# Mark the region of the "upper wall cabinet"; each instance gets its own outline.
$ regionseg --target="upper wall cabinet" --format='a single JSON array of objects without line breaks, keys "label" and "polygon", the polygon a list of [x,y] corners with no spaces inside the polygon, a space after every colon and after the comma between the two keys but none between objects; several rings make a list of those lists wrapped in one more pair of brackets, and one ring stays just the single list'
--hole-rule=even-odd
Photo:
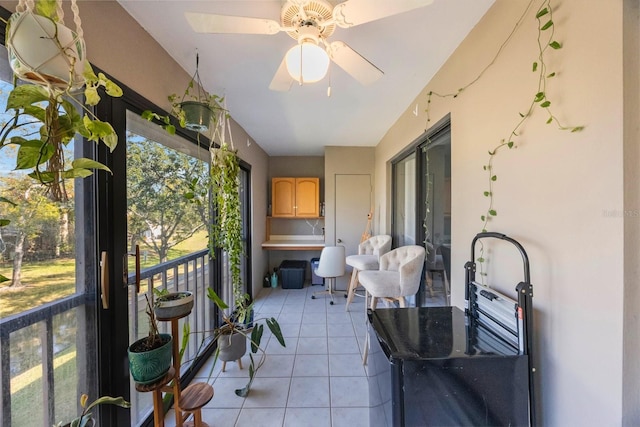
[{"label": "upper wall cabinet", "polygon": [[307,177],[301,178],[280,177],[272,179],[272,217],[279,217],[283,218],[290,217],[306,217],[308,218],[319,217],[320,202],[319,197],[319,178],[313,178]]}]

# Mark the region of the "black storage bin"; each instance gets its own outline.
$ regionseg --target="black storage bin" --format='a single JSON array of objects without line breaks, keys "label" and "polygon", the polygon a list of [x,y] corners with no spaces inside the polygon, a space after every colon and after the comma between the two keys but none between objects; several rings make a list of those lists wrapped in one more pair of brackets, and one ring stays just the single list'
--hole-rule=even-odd
[{"label": "black storage bin", "polygon": [[306,265],[306,261],[292,260],[286,260],[281,262],[279,269],[281,278],[282,288],[285,289],[301,289],[303,288]]},{"label": "black storage bin", "polygon": [[319,258],[315,257],[317,258],[312,258],[310,261],[311,275],[311,285],[324,285],[324,278],[321,277],[316,274],[315,275],[315,270],[318,268],[319,264]]}]

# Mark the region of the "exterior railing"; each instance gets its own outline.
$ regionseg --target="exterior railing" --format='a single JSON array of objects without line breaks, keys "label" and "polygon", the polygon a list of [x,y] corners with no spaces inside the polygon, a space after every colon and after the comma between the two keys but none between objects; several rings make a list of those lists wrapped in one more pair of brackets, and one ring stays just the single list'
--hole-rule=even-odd
[{"label": "exterior railing", "polygon": [[[214,329],[214,320],[213,305],[206,295],[211,279],[210,273],[211,269],[209,253],[207,248],[170,261],[142,270],[140,274],[140,293],[136,298],[130,297],[129,301],[130,321],[130,343],[147,334],[146,316],[145,311],[146,303],[144,292],[150,299],[153,288],[159,291],[165,290],[170,292],[189,291],[194,292],[194,306],[190,315],[180,320],[180,332],[184,323],[189,322],[191,332],[198,332],[198,336],[191,339],[183,357],[183,368],[194,358],[202,340],[203,333]],[[160,322],[161,332],[170,332],[170,322]],[[135,274],[130,274],[128,279],[131,284],[135,279]],[[134,288],[130,287],[133,295]]]},{"label": "exterior railing", "polygon": [[[95,334],[96,302],[95,293],[73,295],[0,320],[0,426],[31,425],[50,425],[77,413],[77,394],[79,389],[88,390],[97,355],[95,342],[90,341]],[[212,265],[206,249],[152,267],[141,271],[141,289],[151,293],[153,288],[174,291],[192,291],[194,295],[194,306],[190,315],[180,320],[180,332],[187,321],[192,331],[212,331],[215,319],[213,305],[206,296],[211,279]],[[144,294],[135,294],[132,286],[129,301],[130,338],[147,334]],[[183,357],[183,373],[187,371],[203,342],[212,340],[204,334],[195,334],[191,339]],[[141,412],[146,412],[145,405],[141,400],[132,410],[132,420],[137,417],[135,407]],[[170,331],[170,322],[159,322],[163,331]]]}]

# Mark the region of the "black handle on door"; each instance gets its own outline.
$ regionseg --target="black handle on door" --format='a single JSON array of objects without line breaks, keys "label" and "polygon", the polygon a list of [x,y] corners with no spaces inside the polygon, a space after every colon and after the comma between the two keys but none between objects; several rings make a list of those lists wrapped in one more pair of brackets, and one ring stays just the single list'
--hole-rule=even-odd
[{"label": "black handle on door", "polygon": [[[123,283],[125,287],[129,285],[136,285],[136,293],[140,293],[140,252],[139,245],[136,245],[134,253],[125,253],[123,257]],[[135,257],[135,279],[134,283],[129,283],[128,260],[129,255]]]}]

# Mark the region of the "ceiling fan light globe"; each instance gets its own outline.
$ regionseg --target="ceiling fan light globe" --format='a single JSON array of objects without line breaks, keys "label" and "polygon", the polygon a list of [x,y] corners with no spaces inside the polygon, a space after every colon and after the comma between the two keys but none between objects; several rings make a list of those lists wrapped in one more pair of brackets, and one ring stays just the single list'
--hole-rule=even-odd
[{"label": "ceiling fan light globe", "polygon": [[330,59],[326,51],[317,45],[311,42],[304,42],[291,48],[286,55],[286,62],[287,70],[292,78],[297,81],[303,83],[313,83],[322,80],[327,74]]}]

